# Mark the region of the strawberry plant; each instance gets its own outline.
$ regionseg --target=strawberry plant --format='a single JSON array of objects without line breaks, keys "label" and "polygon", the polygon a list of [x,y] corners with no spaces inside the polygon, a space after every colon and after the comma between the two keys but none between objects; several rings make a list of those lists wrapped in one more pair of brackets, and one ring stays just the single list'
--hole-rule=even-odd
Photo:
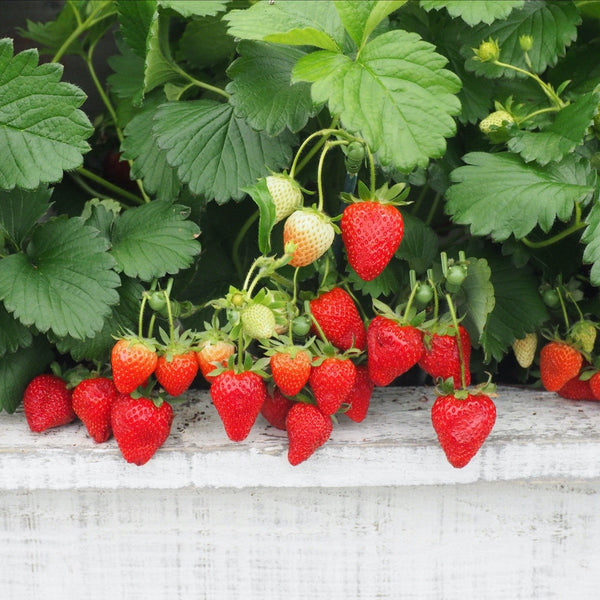
[{"label": "strawberry plant", "polygon": [[[53,363],[92,366],[99,377],[112,377],[121,396],[110,428],[104,408],[102,441],[112,429],[129,461],[144,464],[168,437],[173,411],[165,396],[177,396],[193,385],[208,387],[231,440],[244,440],[261,412],[278,428],[287,428],[292,464],[303,462],[328,439],[337,419],[364,420],[374,385],[447,382],[436,413],[445,449],[455,426],[447,417],[456,403],[466,415],[486,412],[486,427],[474,433],[476,441],[451,464],[466,465],[490,432],[495,416],[482,386],[490,372],[499,382],[540,384],[568,398],[597,397],[600,260],[600,69],[595,58],[600,10],[586,0],[507,0],[499,3],[420,0],[309,1],[259,0],[66,0],[53,21],[38,23],[33,13],[0,38],[0,235],[0,409],[15,411],[31,381]],[[62,70],[67,56],[86,70],[86,84],[69,81]],[[578,355],[558,382],[556,375],[566,353]],[[86,96],[96,97],[102,109],[91,113]]]}]

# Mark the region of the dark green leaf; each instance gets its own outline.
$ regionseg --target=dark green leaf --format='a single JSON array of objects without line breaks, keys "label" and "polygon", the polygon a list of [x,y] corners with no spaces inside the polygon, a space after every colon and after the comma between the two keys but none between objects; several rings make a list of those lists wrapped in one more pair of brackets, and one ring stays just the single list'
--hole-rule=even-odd
[{"label": "dark green leaf", "polygon": [[83,161],[82,154],[89,150],[86,139],[94,130],[85,114],[77,108],[85,101],[85,94],[77,87],[61,81],[62,65],[46,63],[38,66],[38,53],[34,50],[27,50],[14,56],[11,39],[0,40],[0,146],[3,150],[0,162],[0,189],[12,189],[17,186],[27,189],[36,189],[40,183],[56,182],[62,178],[63,171],[79,167]]},{"label": "dark green leaf", "polygon": [[224,11],[229,0],[159,0],[159,4],[161,8],[168,8],[175,11],[184,17],[198,17],[213,16]]},{"label": "dark green leaf", "polygon": [[478,345],[483,334],[488,317],[495,304],[494,287],[490,280],[491,270],[486,260],[470,257],[468,261],[467,275],[461,287],[461,305],[462,311],[465,316],[462,322],[469,333],[472,343]]},{"label": "dark green leaf", "polygon": [[115,219],[121,211],[121,205],[117,202],[111,199],[93,199],[86,202],[81,217],[85,224],[98,230],[105,239],[110,240],[111,231]]},{"label": "dark green leaf", "polygon": [[396,253],[396,257],[407,261],[410,269],[414,269],[417,274],[423,274],[431,265],[438,255],[438,237],[432,229],[421,220],[407,212],[403,210],[404,234],[401,243]]},{"label": "dark green leaf", "polygon": [[187,23],[185,30],[179,42],[179,48],[183,58],[196,68],[212,67],[230,58],[235,53],[235,43],[234,38],[227,34],[226,23],[218,16],[213,17],[206,17],[200,20],[193,20]]},{"label": "dark green leaf", "polygon": [[286,128],[294,132],[301,130],[315,113],[310,91],[310,85],[306,83],[291,84],[291,72],[297,61],[307,53],[303,50],[293,47],[268,44],[261,42],[241,42],[238,47],[239,58],[228,68],[228,74],[233,80],[227,87],[227,91],[232,94],[230,101],[234,108],[236,115],[246,119],[253,128],[266,131],[269,135],[276,136]]},{"label": "dark green leaf", "polygon": [[196,239],[200,232],[196,224],[186,219],[190,209],[167,202],[153,201],[145,205],[127,210],[116,222],[113,228],[112,245],[111,252],[117,262],[117,268],[130,277],[137,277],[145,281],[176,273],[182,269],[189,267],[200,251],[200,244]]},{"label": "dark green leaf", "polygon": [[461,17],[468,25],[473,26],[483,22],[489,25],[496,20],[504,19],[510,14],[512,10],[523,6],[524,0],[506,0],[498,1],[476,0],[421,0],[420,4],[427,11],[445,8],[452,18]]},{"label": "dark green leaf", "polygon": [[388,296],[398,292],[403,275],[404,266],[398,261],[392,259],[380,275],[374,279],[369,281],[365,281],[358,276],[352,267],[348,264],[346,267],[348,281],[354,289],[373,298],[378,298],[381,296]]},{"label": "dark green leaf", "polygon": [[114,73],[108,76],[107,81],[112,91],[118,98],[130,100],[134,105],[140,103],[142,98],[142,92],[144,85],[144,70],[145,60],[134,53],[128,45],[122,40],[121,36],[116,36],[116,42],[121,54],[113,56],[108,59],[108,63]]},{"label": "dark green leaf", "polygon": [[0,192],[0,232],[7,238],[12,241],[15,247],[19,247],[38,221],[49,209],[49,200],[52,194],[52,190],[45,187],[41,187],[32,191],[27,191],[16,189],[10,192]]},{"label": "dark green leaf", "polygon": [[24,348],[30,346],[32,342],[32,335],[29,329],[11,316],[1,304],[0,307],[0,357],[2,357],[7,353],[14,353],[20,348]]},{"label": "dark green leaf", "polygon": [[288,165],[291,160],[291,146],[294,140],[293,135],[285,133],[275,138],[270,137],[254,130],[242,119],[235,116],[231,105],[208,100],[175,102],[162,105],[157,112],[153,130],[160,148],[166,151],[169,164],[176,168],[180,180],[188,184],[192,192],[223,203],[231,199],[238,200],[244,196],[243,187],[253,184],[259,177],[269,174],[269,170],[277,171]]},{"label": "dark green leaf", "polygon": [[147,45],[150,28],[156,16],[157,8],[157,0],[137,0],[133,2],[130,0],[116,0],[120,28],[123,38],[138,57],[145,59],[148,47]]},{"label": "dark green leaf", "polygon": [[276,207],[272,197],[268,189],[265,178],[261,178],[257,183],[244,189],[244,191],[250,195],[259,208],[259,226],[258,231],[259,249],[263,254],[267,254],[271,251],[270,236],[276,218]]},{"label": "dark green leaf", "polygon": [[119,277],[112,269],[115,260],[107,253],[108,242],[99,235],[96,229],[84,225],[81,219],[60,217],[40,225],[34,232],[26,252],[10,255],[0,261],[0,295],[7,309],[26,326],[34,325],[41,333],[51,330],[58,336],[70,335],[80,339],[90,336],[101,329],[112,305],[118,301],[118,295],[114,288],[120,285]]},{"label": "dark green leaf", "polygon": [[463,160],[468,164],[452,172],[451,179],[456,184],[448,188],[446,210],[456,223],[469,225],[474,235],[491,235],[497,241],[506,240],[511,234],[518,238],[522,238],[538,225],[546,232],[551,228],[556,218],[565,221],[571,216],[575,202],[580,201],[593,191],[593,179],[588,166],[571,154],[560,163],[553,163],[545,167],[524,163],[519,156],[508,153],[491,154],[475,152],[466,155]]},{"label": "dark green leaf", "polygon": [[586,220],[587,226],[582,236],[581,241],[586,244],[583,256],[584,262],[592,265],[590,273],[590,279],[593,285],[600,287],[600,199],[596,198],[595,202]]}]

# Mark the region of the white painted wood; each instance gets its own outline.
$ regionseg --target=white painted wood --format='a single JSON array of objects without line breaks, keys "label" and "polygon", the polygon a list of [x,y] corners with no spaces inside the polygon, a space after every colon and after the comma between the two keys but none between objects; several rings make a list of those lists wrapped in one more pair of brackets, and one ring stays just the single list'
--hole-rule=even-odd
[{"label": "white painted wood", "polygon": [[566,401],[551,393],[500,388],[497,425],[479,455],[462,471],[447,464],[428,419],[434,393],[428,388],[378,390],[368,419],[360,425],[341,418],[329,442],[308,461],[294,468],[286,464],[286,435],[259,421],[247,441],[239,444],[229,442],[205,394],[192,394],[187,404],[177,407],[172,437],[148,464],[140,468],[124,463],[114,441],[97,446],[77,423],[42,434],[30,434],[22,414],[0,414],[0,599],[125,599],[306,600],[435,600],[598,599],[600,586],[600,403]]}]

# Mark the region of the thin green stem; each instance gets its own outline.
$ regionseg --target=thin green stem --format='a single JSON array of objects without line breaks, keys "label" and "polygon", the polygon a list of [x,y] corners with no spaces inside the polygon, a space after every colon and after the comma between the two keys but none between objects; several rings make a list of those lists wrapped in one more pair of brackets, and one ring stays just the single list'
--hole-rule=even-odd
[{"label": "thin green stem", "polygon": [[517,119],[516,122],[519,126],[526,121],[539,115],[551,112],[557,112],[561,110],[561,107],[553,106],[542,109],[537,110],[533,112],[521,119]]},{"label": "thin green stem", "polygon": [[579,203],[575,203],[575,218],[574,223],[564,230],[545,240],[534,242],[525,237],[521,238],[520,241],[528,247],[534,249],[546,247],[551,245],[588,226],[587,223],[581,221],[581,207]]},{"label": "thin green stem", "polygon": [[425,222],[427,225],[431,225],[431,223],[437,211],[441,197],[441,193],[437,192],[435,196],[429,211]]},{"label": "thin green stem", "polygon": [[434,323],[437,323],[439,315],[439,300],[437,288],[431,276],[428,276],[427,281],[430,285],[432,289],[434,296],[434,312],[433,317]]},{"label": "thin green stem", "polygon": [[[466,381],[464,357],[459,326],[455,310],[450,294],[446,294],[446,299],[451,316],[453,324],[455,328],[459,357],[460,367],[461,385],[462,389],[467,389]],[[456,386],[456,382],[454,382],[455,388]]]},{"label": "thin green stem", "polygon": [[565,289],[565,293],[567,297],[573,304],[574,305],[579,316],[581,321],[585,320],[584,316],[577,302],[569,290]]},{"label": "thin green stem", "polygon": [[[336,118],[334,118],[329,128],[321,129],[309,135],[302,143],[298,149],[292,163],[289,175],[294,178],[296,173],[301,170],[306,163],[314,156],[331,135],[338,133],[339,129],[336,129]],[[307,155],[301,164],[303,166],[298,166],[298,162],[300,157],[308,145],[314,138],[321,136],[321,140],[315,145]]]},{"label": "thin green stem", "polygon": [[289,340],[293,340],[293,324],[292,307],[296,308],[297,298],[297,282],[298,272],[301,267],[296,267],[294,271],[293,280],[293,291],[292,298],[288,304],[288,318],[289,322],[288,331]]},{"label": "thin green stem", "polygon": [[417,199],[413,205],[410,213],[416,216],[420,208],[429,189],[429,184],[426,182],[418,196]]},{"label": "thin green stem", "polygon": [[403,319],[405,322],[407,318],[415,296],[418,286],[419,285],[414,285],[411,290],[411,292],[405,308],[403,314]]},{"label": "thin green stem", "polygon": [[562,310],[563,317],[565,324],[565,331],[568,331],[570,327],[570,323],[568,317],[568,315],[565,303],[559,286],[555,287],[561,306],[561,312]]},{"label": "thin green stem", "polygon": [[143,340],[143,316],[146,303],[148,298],[147,294],[144,293],[140,305],[138,320],[138,337]]},{"label": "thin green stem", "polygon": [[371,198],[375,198],[376,186],[376,182],[375,165],[372,153],[368,144],[364,144],[366,149],[369,163],[370,185],[370,190]]},{"label": "thin green stem", "polygon": [[243,276],[243,270],[239,252],[242,241],[250,228],[258,218],[259,214],[258,210],[249,217],[240,229],[234,241],[232,248],[232,260],[239,278],[241,280]]},{"label": "thin green stem", "polygon": [[178,73],[184,78],[194,85],[200,88],[217,94],[229,100],[231,96],[225,90],[202,81],[195,78],[180,67],[177,63],[171,62],[170,65],[172,69]]},{"label": "thin green stem", "polygon": [[243,371],[244,365],[243,356],[245,348],[244,347],[244,336],[243,329],[241,326],[237,342],[238,349],[237,362],[238,370],[240,373]]},{"label": "thin green stem", "polygon": [[172,311],[170,296],[169,292],[167,290],[163,290],[164,298],[165,296],[168,317],[169,329],[169,336],[170,344],[173,345],[174,341],[174,327]]},{"label": "thin green stem", "polygon": [[325,157],[328,151],[333,147],[347,144],[346,141],[339,140],[337,141],[327,141],[325,144],[319,160],[317,172],[318,203],[317,208],[319,212],[322,212],[324,207],[324,198],[322,180],[322,173],[324,162]]},{"label": "thin green stem", "polygon": [[143,204],[143,200],[139,197],[126,190],[115,185],[105,179],[83,167],[79,167],[76,172],[110,191],[122,197],[132,201],[138,204]]}]

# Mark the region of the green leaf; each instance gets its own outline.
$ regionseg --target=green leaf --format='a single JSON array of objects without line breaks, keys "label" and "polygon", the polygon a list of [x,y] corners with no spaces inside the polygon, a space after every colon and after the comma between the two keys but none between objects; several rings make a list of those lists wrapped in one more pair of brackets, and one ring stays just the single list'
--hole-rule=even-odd
[{"label": "green leaf", "polygon": [[115,342],[114,335],[118,335],[122,331],[129,330],[136,331],[138,314],[143,291],[143,287],[137,281],[125,278],[119,292],[119,303],[112,308],[112,313],[104,322],[103,328],[92,337],[81,340],[70,337],[58,338],[54,340],[59,351],[64,354],[69,353],[76,362],[86,361],[98,361],[104,363],[109,361],[110,351]]},{"label": "green leaf", "polygon": [[116,43],[120,53],[108,58],[108,63],[114,73],[107,77],[107,81],[112,91],[118,98],[131,100],[134,105],[140,104],[142,97],[142,92],[144,85],[144,76],[145,60],[134,53],[121,36],[116,35]]},{"label": "green leaf", "polygon": [[593,285],[600,287],[600,198],[596,198],[595,203],[589,213],[586,220],[587,226],[583,233],[581,240],[586,246],[583,255],[583,261],[592,265],[590,272],[590,280]]},{"label": "green leaf", "polygon": [[343,46],[344,36],[344,29],[333,2],[316,2],[308,0],[295,0],[293,1],[280,1],[272,3],[260,2],[244,10],[233,10],[223,17],[229,24],[229,35],[243,39],[272,42],[284,44],[313,46],[337,52]]},{"label": "green leaf", "polygon": [[117,263],[117,269],[130,277],[137,277],[146,282],[169,274],[174,274],[183,269],[189,267],[200,251],[200,244],[196,239],[200,232],[198,226],[186,218],[190,210],[186,207],[166,202],[153,201],[147,204],[127,210],[115,223],[113,228],[111,252]]},{"label": "green leaf", "polygon": [[538,290],[538,280],[526,266],[516,270],[509,259],[487,257],[491,268],[491,280],[494,288],[495,300],[494,309],[490,314],[481,338],[486,363],[493,359],[499,361],[515,339],[520,339],[530,332],[536,331],[549,317]]},{"label": "green leaf", "polygon": [[416,166],[426,166],[429,158],[442,156],[446,148],[445,138],[455,134],[456,126],[452,116],[460,112],[460,103],[455,95],[460,89],[460,81],[455,74],[443,68],[447,60],[435,52],[434,46],[424,41],[416,34],[395,30],[383,34],[368,43],[355,61],[344,55],[327,51],[316,51],[300,59],[293,72],[294,79],[313,82],[312,91],[313,98],[317,103],[328,102],[331,113],[340,115],[345,128],[361,134],[378,156],[383,165],[391,165],[403,171],[410,171]]},{"label": "green leaf", "polygon": [[59,336],[70,335],[79,339],[91,336],[101,329],[112,305],[118,301],[118,295],[114,288],[120,286],[120,279],[112,269],[114,261],[107,251],[108,245],[106,240],[98,235],[98,230],[84,225],[81,219],[60,217],[42,224],[35,230],[25,253],[14,254],[0,260],[0,297],[9,311],[26,326],[34,325],[40,332],[52,331]]},{"label": "green leaf", "polygon": [[276,219],[276,208],[275,203],[268,189],[265,178],[261,178],[257,183],[251,186],[244,188],[244,191],[250,195],[259,208],[259,216],[258,239],[260,251],[264,254],[268,254],[271,250],[270,235]]},{"label": "green leaf", "polygon": [[242,41],[238,47],[239,58],[232,63],[227,72],[232,81],[227,85],[227,91],[232,94],[230,102],[233,106],[236,115],[247,120],[252,127],[260,131],[265,130],[270,136],[276,136],[286,128],[294,132],[300,131],[316,111],[312,101],[309,83],[291,83],[291,72],[297,61],[307,54],[304,50],[288,46],[273,45],[261,42],[252,42]]},{"label": "green leaf", "polygon": [[99,199],[95,198],[90,200],[85,204],[81,214],[81,218],[85,224],[96,229],[105,239],[110,240],[111,231],[115,219],[121,211],[121,206],[117,201],[110,199]]},{"label": "green leaf", "polygon": [[494,287],[490,280],[491,270],[486,260],[482,258],[475,258],[471,257],[467,259],[468,263],[467,275],[461,287],[461,308],[465,316],[462,322],[468,332],[473,343],[478,344],[484,331],[488,316],[495,306],[495,298]]},{"label": "green leaf", "polygon": [[21,403],[25,389],[33,377],[43,372],[54,358],[52,349],[48,342],[45,338],[36,338],[35,343],[27,348],[22,348],[15,352],[4,356],[0,362],[0,379],[3,383],[0,387],[0,410],[3,409],[10,413],[14,412]]},{"label": "green leaf", "polygon": [[398,291],[403,277],[403,270],[404,266],[398,261],[392,259],[383,271],[375,279],[368,281],[362,280],[349,264],[346,265],[347,278],[353,289],[359,291],[363,294],[371,296],[373,298],[378,298],[381,296],[388,296]]},{"label": "green leaf", "polygon": [[[478,25],[469,31],[463,39],[464,45],[461,51],[467,60],[466,68],[490,78],[503,76],[507,78],[522,77],[513,70],[497,66],[489,62],[482,62],[475,60],[472,48],[477,48],[481,42],[490,38],[497,40],[500,47],[500,61],[529,70],[519,43],[519,37],[524,34],[533,37],[533,46],[528,53],[535,73],[542,73],[549,66],[555,65],[559,57],[564,55],[566,49],[577,37],[577,27],[582,20],[573,2],[557,0],[527,0],[521,9],[513,10],[505,20],[495,21],[490,25],[484,24]],[[505,4],[496,2],[486,2],[486,4]]]},{"label": "green leaf", "polygon": [[378,25],[390,14],[406,3],[406,0],[396,0],[392,1],[386,0],[335,0],[334,3],[343,24],[345,28],[355,43],[358,48],[361,48]]},{"label": "green leaf", "polygon": [[411,215],[411,214],[403,210],[404,233],[401,243],[395,254],[396,257],[407,261],[410,269],[414,269],[417,274],[423,274],[431,265],[438,255],[438,237],[432,229],[420,219]]},{"label": "green leaf", "polygon": [[21,323],[13,318],[13,316],[7,312],[4,306],[0,305],[0,359],[7,353],[14,353],[20,348],[30,347],[33,338],[30,330]]},{"label": "green leaf", "polygon": [[288,165],[291,160],[291,146],[294,141],[293,135],[285,133],[275,138],[255,131],[242,119],[235,116],[231,105],[208,100],[166,103],[157,110],[153,131],[160,147],[167,152],[167,160],[177,171],[180,180],[188,184],[192,192],[223,203],[230,199],[239,200],[244,196],[243,188],[254,183],[258,178]]},{"label": "green leaf", "polygon": [[212,16],[224,11],[229,0],[159,0],[159,4],[161,8],[168,8],[175,11],[185,18],[192,17],[199,17]]},{"label": "green leaf", "polygon": [[226,24],[218,15],[188,22],[179,42],[179,47],[182,57],[193,66],[200,69],[214,66],[227,60],[235,53],[235,40],[227,32]]},{"label": "green leaf", "polygon": [[491,154],[479,152],[473,152],[463,157],[468,166],[462,166],[452,172],[451,179],[455,184],[448,188],[446,210],[455,223],[469,225],[472,234],[482,236],[490,234],[497,241],[505,240],[512,234],[518,239],[524,237],[538,224],[545,233],[550,230],[556,218],[565,221],[571,216],[575,202],[581,201],[594,190],[589,167],[572,155],[568,155],[561,163],[552,163],[545,167],[524,163],[519,156],[508,153]]},{"label": "green leaf", "polygon": [[27,50],[14,56],[12,40],[3,38],[0,42],[0,146],[3,150],[0,162],[0,189],[12,189],[16,186],[27,189],[36,189],[40,183],[57,182],[63,177],[63,171],[79,167],[83,161],[82,154],[89,150],[86,139],[94,130],[85,114],[77,108],[85,101],[85,94],[77,87],[60,81],[62,66],[50,63],[39,65],[37,50]]},{"label": "green leaf", "polygon": [[140,58],[145,59],[147,54],[149,33],[151,26],[156,19],[157,7],[157,0],[137,0],[133,2],[130,0],[116,0],[120,29],[123,38],[135,54]]},{"label": "green leaf", "polygon": [[181,189],[181,184],[178,179],[175,170],[167,163],[165,151],[161,150],[152,134],[152,129],[160,97],[150,102],[145,103],[143,108],[127,125],[124,130],[124,139],[121,146],[123,153],[122,157],[133,161],[131,172],[133,178],[143,180],[145,190],[151,194],[155,194],[159,200],[173,200],[178,196]]},{"label": "green leaf", "polygon": [[559,160],[572,151],[583,142],[587,131],[597,110],[600,99],[600,93],[589,93],[579,97],[576,101],[559,111],[553,123],[547,128],[539,132],[520,130],[507,142],[510,150],[521,155],[526,162],[535,161],[542,165]]},{"label": "green leaf", "polygon": [[18,189],[8,192],[0,192],[0,232],[18,248],[31,231],[37,222],[49,209],[49,200],[52,194],[52,190],[45,187],[41,187],[36,190],[28,191]]},{"label": "green leaf", "polygon": [[420,3],[423,9],[427,11],[445,8],[450,16],[454,18],[459,17],[465,21],[468,25],[472,26],[482,23],[490,24],[497,20],[507,18],[513,9],[522,7],[525,0],[507,0],[491,2],[487,0],[421,0]]}]

